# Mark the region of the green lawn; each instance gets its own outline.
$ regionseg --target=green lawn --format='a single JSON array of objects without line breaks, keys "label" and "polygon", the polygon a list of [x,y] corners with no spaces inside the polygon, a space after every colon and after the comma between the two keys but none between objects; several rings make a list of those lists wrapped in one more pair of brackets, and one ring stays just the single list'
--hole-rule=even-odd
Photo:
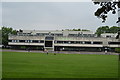
[{"label": "green lawn", "polygon": [[2,53],[3,57],[3,78],[117,78],[118,76],[118,56],[116,55],[93,55],[95,54],[90,55],[84,54],[59,54],[55,55],[51,54],[47,55],[43,53],[39,53],[23,52],[4,52]]}]

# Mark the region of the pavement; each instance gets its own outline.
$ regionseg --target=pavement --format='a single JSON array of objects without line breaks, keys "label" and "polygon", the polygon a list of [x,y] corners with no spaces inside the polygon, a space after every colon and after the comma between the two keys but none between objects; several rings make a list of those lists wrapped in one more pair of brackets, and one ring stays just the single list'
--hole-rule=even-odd
[{"label": "pavement", "polygon": [[[80,52],[76,51],[49,51],[49,53],[50,53],[63,54],[61,53],[66,54],[97,54],[102,55],[100,54],[107,55],[119,55],[119,53],[111,52],[106,52],[108,53],[102,52],[86,52],[78,51]],[[28,52],[41,53],[47,53],[45,51],[35,50],[29,50],[31,51],[25,50],[18,50],[4,49],[0,49],[0,52],[8,51],[11,52]]]}]

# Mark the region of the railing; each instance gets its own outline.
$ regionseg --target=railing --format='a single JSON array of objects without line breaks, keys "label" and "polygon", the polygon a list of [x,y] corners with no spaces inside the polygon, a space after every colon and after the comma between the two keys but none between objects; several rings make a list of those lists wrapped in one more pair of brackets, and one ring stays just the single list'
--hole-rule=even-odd
[{"label": "railing", "polygon": [[[89,40],[94,39],[98,39],[96,40],[100,39],[104,39],[105,41],[105,39],[114,40],[119,40],[117,39],[112,37],[108,38],[100,37],[86,37],[82,36],[84,37],[79,36],[75,37],[77,36],[55,36],[55,39],[67,40],[71,40],[82,39],[91,39]],[[14,37],[21,36],[30,37],[28,36],[32,37],[30,36],[37,37],[46,37],[42,35],[16,35],[10,34],[9,37]]]}]

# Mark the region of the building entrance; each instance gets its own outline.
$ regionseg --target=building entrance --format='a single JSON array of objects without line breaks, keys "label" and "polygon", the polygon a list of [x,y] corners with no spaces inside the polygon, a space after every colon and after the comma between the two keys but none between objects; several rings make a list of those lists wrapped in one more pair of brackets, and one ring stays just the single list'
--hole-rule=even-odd
[{"label": "building entrance", "polygon": [[48,51],[54,51],[54,37],[52,36],[45,36],[45,40],[44,43],[45,41],[44,45],[44,49]]}]

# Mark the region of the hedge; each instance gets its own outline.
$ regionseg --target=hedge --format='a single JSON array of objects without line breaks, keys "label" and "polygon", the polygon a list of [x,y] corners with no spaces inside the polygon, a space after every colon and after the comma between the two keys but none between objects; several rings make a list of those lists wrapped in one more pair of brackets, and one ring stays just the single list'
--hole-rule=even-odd
[{"label": "hedge", "polygon": [[115,48],[115,52],[116,52],[120,53],[120,48]]}]

